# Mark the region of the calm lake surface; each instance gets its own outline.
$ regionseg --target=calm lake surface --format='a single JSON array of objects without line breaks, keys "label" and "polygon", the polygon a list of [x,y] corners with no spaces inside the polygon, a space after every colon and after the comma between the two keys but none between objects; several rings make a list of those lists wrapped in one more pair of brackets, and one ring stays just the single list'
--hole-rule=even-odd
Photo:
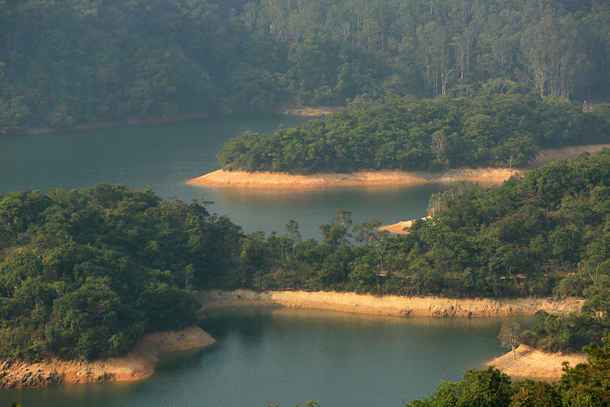
[{"label": "calm lake surface", "polygon": [[[485,362],[504,353],[496,337],[504,318],[409,318],[374,316],[315,310],[264,308],[243,308],[213,312],[201,326],[218,340],[216,344],[201,351],[175,353],[167,356],[152,377],[138,382],[56,386],[44,389],[18,390],[0,390],[0,407],[10,406],[11,400],[20,400],[24,406],[83,406],[90,407],[115,406],[144,407],[171,406],[232,407],[265,407],[272,404],[287,407],[313,400],[320,402],[319,407],[381,407],[402,406],[402,399],[418,398],[433,392],[442,380],[458,381],[468,368],[484,368]],[[524,318],[526,323],[533,318]]]},{"label": "calm lake surface", "polygon": [[272,133],[282,124],[284,128],[296,126],[305,122],[307,118],[269,114],[240,114],[164,125],[100,129],[87,131],[21,136],[0,136],[0,193],[30,189],[36,189],[46,193],[55,187],[69,190],[92,187],[101,182],[125,185],[130,188],[152,188],[155,193],[163,198],[176,197],[186,202],[196,199],[216,202],[209,207],[210,212],[226,215],[248,232],[259,230],[285,232],[284,226],[292,219],[298,221],[303,238],[320,238],[319,225],[330,222],[338,208],[350,210],[355,224],[376,218],[386,224],[423,217],[431,194],[452,187],[446,184],[430,184],[412,187],[341,187],[312,190],[279,190],[206,188],[187,185],[187,180],[221,169],[216,156],[226,141],[233,137],[241,136],[247,130]]},{"label": "calm lake surface", "polygon": [[[307,310],[277,309],[239,309],[212,315],[203,325],[219,342],[203,351],[179,353],[166,357],[152,378],[137,382],[58,386],[46,389],[0,390],[0,407],[9,406],[18,399],[25,407],[96,406],[195,406],[218,407],[227,406],[264,407],[274,403],[284,407],[316,400],[321,407],[402,406],[401,400],[421,397],[433,391],[443,378],[453,381],[460,379],[467,368],[483,368],[485,361],[504,353],[496,337],[503,319],[443,319],[382,317]],[[166,125],[21,136],[0,136],[0,193],[29,189],[45,192],[55,188],[76,189],[93,187],[100,182],[123,184],[130,188],[151,188],[162,197],[176,197],[187,202],[195,199],[216,202],[209,207],[211,212],[228,216],[247,231],[263,230],[284,232],[284,225],[292,218],[299,223],[303,237],[320,238],[319,224],[329,223],[338,208],[352,211],[354,224],[376,218],[386,224],[425,216],[427,203],[432,193],[448,189],[452,185],[430,184],[414,187],[359,187],[310,190],[269,190],[204,188],[187,185],[185,181],[221,168],[215,156],[226,141],[247,131],[274,132],[281,124],[285,127],[303,124],[304,118],[265,114],[249,114],[205,119]]]}]

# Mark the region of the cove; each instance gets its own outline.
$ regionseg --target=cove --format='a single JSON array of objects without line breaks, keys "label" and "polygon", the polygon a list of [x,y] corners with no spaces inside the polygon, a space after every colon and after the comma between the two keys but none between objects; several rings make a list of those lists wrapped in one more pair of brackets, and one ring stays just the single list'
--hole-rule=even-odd
[{"label": "cove", "polygon": [[162,125],[114,128],[32,135],[12,136],[0,135],[0,193],[30,189],[36,189],[46,193],[55,188],[72,189],[90,188],[101,182],[125,185],[130,188],[152,188],[155,193],[163,198],[176,197],[188,203],[193,199],[216,202],[208,207],[210,212],[225,215],[249,233],[257,230],[285,232],[284,226],[292,219],[298,221],[303,238],[322,238],[319,225],[330,222],[338,208],[351,211],[354,223],[367,222],[375,218],[386,224],[423,217],[431,194],[451,188],[449,184],[432,184],[404,187],[338,187],[304,191],[268,189],[230,189],[197,187],[185,184],[187,180],[221,169],[216,156],[226,141],[249,130],[264,133],[272,133],[281,125],[285,128],[302,124],[308,119],[303,117],[268,114],[236,114]]},{"label": "cove", "polygon": [[[284,308],[245,308],[211,310],[200,326],[217,339],[217,343],[201,351],[176,353],[165,356],[154,375],[147,379],[135,382],[65,385],[41,389],[15,390],[0,390],[0,407],[9,406],[13,400],[20,400],[25,407],[43,405],[48,407],[71,406],[134,406],[138,407],[183,406],[221,407],[238,406],[265,407],[273,403],[283,407],[316,399],[320,407],[359,406],[402,406],[401,401],[424,396],[434,391],[441,380],[458,381],[468,368],[484,368],[485,362],[504,353],[496,337],[504,318],[448,318],[414,317],[408,318],[364,315],[322,310],[307,310]],[[532,316],[521,319],[526,323],[531,322]]]}]

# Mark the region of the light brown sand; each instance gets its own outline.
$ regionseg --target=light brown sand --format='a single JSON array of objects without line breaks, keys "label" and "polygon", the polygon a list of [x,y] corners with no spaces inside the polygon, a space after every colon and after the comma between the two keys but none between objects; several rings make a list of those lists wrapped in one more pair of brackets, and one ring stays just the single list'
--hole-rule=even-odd
[{"label": "light brown sand", "polygon": [[[392,233],[399,234],[405,234],[409,233],[409,229],[415,220],[410,220],[408,221],[403,221],[393,224],[380,227],[379,230],[383,230],[388,231]],[[431,218],[428,216],[421,219],[426,219]]]},{"label": "light brown sand", "polygon": [[[363,171],[346,174],[328,173],[323,173],[308,175],[292,175],[284,173],[229,171],[219,170],[186,182],[192,185],[211,187],[239,187],[262,188],[314,188],[338,186],[371,185],[412,185],[430,182],[457,182],[461,181],[476,182],[483,184],[500,184],[514,175],[523,174],[522,170],[502,168],[488,168],[472,169],[465,168],[448,170],[444,172],[437,172],[416,171],[410,172],[394,170],[374,171]],[[533,162],[527,165],[524,169],[529,170],[537,168],[557,158],[568,159],[574,158],[586,151],[593,154],[605,147],[610,147],[610,144],[600,144],[543,150]]]},{"label": "light brown sand", "polygon": [[489,362],[488,366],[494,366],[502,372],[514,377],[551,380],[558,380],[563,373],[562,363],[567,360],[572,368],[580,363],[584,363],[588,360],[585,354],[578,353],[574,354],[548,353],[537,350],[525,345],[521,345],[515,350],[516,358],[514,360],[512,351]]},{"label": "light brown sand", "polygon": [[367,314],[406,316],[471,317],[519,315],[533,315],[536,311],[543,309],[550,313],[566,313],[582,308],[583,300],[549,298],[485,299],[453,299],[434,297],[380,296],[364,294],[333,292],[277,291],[256,292],[249,290],[241,289],[233,291],[223,291],[215,290],[200,293],[199,299],[203,304],[204,309],[245,306],[261,306],[324,309]]},{"label": "light brown sand", "polygon": [[414,185],[429,182],[454,182],[465,181],[494,184],[502,182],[518,172],[505,169],[462,169],[450,170],[441,173],[425,172],[411,172],[387,170],[383,171],[363,171],[346,174],[330,174],[294,175],[281,173],[233,171],[219,170],[188,181],[187,183],[192,185],[212,187],[288,188],[314,188],[340,186],[373,185]]}]

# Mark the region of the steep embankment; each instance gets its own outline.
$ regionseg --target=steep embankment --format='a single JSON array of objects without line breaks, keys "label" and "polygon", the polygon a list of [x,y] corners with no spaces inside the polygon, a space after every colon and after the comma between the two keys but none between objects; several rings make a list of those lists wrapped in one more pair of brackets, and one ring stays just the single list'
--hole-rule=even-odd
[{"label": "steep embankment", "polygon": [[486,168],[482,169],[455,169],[437,173],[421,171],[412,172],[388,170],[380,171],[361,171],[347,174],[323,173],[308,175],[294,175],[282,173],[231,171],[219,170],[191,180],[186,182],[191,185],[211,187],[238,187],[261,188],[313,188],[343,186],[374,185],[413,185],[431,182],[457,182],[462,181],[477,182],[485,184],[495,184],[503,182],[519,171],[503,168]]},{"label": "steep embankment", "polygon": [[525,345],[520,345],[515,351],[515,358],[512,351],[489,362],[487,365],[495,367],[504,373],[514,377],[531,378],[547,380],[558,380],[563,373],[562,364],[565,360],[573,367],[580,363],[585,363],[587,360],[587,355],[579,353],[574,354],[552,353],[547,353]]},{"label": "steep embankment", "polygon": [[322,309],[368,314],[404,316],[469,317],[501,316],[514,315],[533,315],[536,311],[543,309],[550,313],[564,313],[581,309],[584,300],[546,298],[542,299],[528,298],[504,299],[453,299],[434,297],[375,296],[368,294],[329,292],[281,291],[256,292],[241,289],[233,291],[222,291],[216,290],[200,293],[199,299],[203,304],[204,309],[245,306],[263,306]]},{"label": "steep embankment", "polygon": [[14,362],[0,360],[0,387],[10,388],[29,387],[42,387],[62,383],[86,383],[90,382],[135,380],[144,378],[151,375],[158,360],[158,355],[167,352],[200,348],[213,344],[216,340],[198,327],[191,327],[180,331],[155,332],[145,335],[132,351],[123,357],[87,362],[78,360],[70,361],[51,360],[38,363]]}]

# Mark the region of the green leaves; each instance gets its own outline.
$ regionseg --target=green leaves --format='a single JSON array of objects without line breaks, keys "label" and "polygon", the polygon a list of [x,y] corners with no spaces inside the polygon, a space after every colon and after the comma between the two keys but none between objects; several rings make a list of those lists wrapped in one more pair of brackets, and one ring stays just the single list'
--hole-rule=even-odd
[{"label": "green leaves", "polygon": [[149,190],[130,191],[123,186],[100,184],[94,188],[77,191],[55,190],[47,196],[34,192],[12,193],[0,199],[0,236],[7,236],[0,251],[0,356],[33,359],[48,357],[94,359],[126,353],[147,331],[178,329],[194,323],[199,303],[184,288],[208,286],[235,260],[231,255],[238,250],[241,233],[239,228],[226,219],[210,215],[201,203],[188,204],[175,200],[163,201]]},{"label": "green leaves", "polygon": [[610,130],[610,123],[593,115],[587,115],[568,101],[555,98],[556,104],[534,95],[495,95],[471,100],[439,98],[433,102],[393,98],[382,105],[358,104],[334,114],[324,120],[313,120],[298,128],[278,131],[272,136],[247,132],[241,138],[231,139],[217,156],[225,170],[264,171],[304,174],[319,172],[348,172],[360,170],[402,169],[407,170],[435,170],[468,166],[517,167],[533,160],[541,147],[572,145],[607,140]]}]

